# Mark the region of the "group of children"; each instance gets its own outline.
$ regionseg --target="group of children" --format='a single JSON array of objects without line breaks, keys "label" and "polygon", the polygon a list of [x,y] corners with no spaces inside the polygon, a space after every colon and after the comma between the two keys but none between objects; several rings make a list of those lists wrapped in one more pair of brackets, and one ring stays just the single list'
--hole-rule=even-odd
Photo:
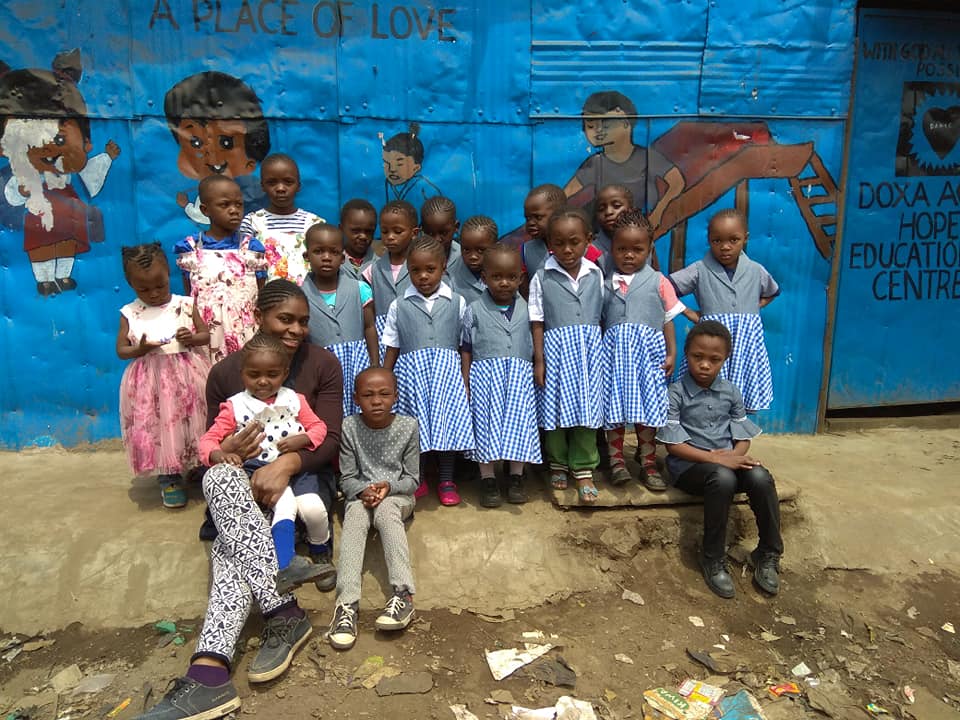
[{"label": "group of children", "polygon": [[[772,478],[745,452],[758,431],[745,413],[766,408],[773,396],[759,310],[779,293],[767,270],[745,256],[746,218],[736,210],[722,210],[710,220],[706,257],[667,278],[656,270],[653,229],[624,186],[604,186],[597,195],[595,220],[568,204],[558,185],[534,187],[523,204],[528,238],[520,247],[502,244],[495,221],[479,214],[460,223],[454,203],[442,196],[428,198],[419,212],[405,200],[390,200],[379,212],[364,199],[346,202],[336,226],[296,206],[300,172],[290,156],[273,154],[262,162],[261,182],[270,206],[244,217],[241,190],[231,179],[215,175],[199,183],[199,202],[210,228],[173,247],[188,296],[171,295],[166,257],[158,243],[123,249],[124,272],[138,299],[122,308],[116,353],[131,362],[121,381],[121,417],[124,442],[134,473],[159,475],[165,507],[186,504],[182,475],[197,465],[228,462],[251,472],[283,453],[319,445],[327,430],[300,395],[283,386],[290,366],[281,341],[257,333],[253,313],[258,289],[276,277],[300,283],[309,305],[309,342],[330,349],[343,367],[344,426],[340,464],[350,538],[378,526],[401,591],[381,619],[384,630],[405,627],[412,615],[413,583],[401,524],[434,480],[441,505],[460,504],[454,469],[459,454],[479,465],[481,506],[497,507],[503,500],[494,465],[504,463],[507,502],[525,503],[524,465],[547,461],[551,486],[562,490],[572,481],[584,506],[597,502],[594,472],[604,450],[613,486],[633,481],[622,454],[626,425],[635,426],[643,483],[654,492],[668,487],[656,465],[656,441],[666,444],[674,484],[705,497],[704,574],[710,589],[728,598],[733,588],[722,557],[727,512],[735,491],[748,491],[762,532],[754,577],[763,589],[776,593],[776,564],[782,551],[776,503],[766,504],[763,519],[753,496],[773,488]],[[327,542],[329,519],[310,482],[296,478],[275,506],[273,531],[283,591],[315,577],[316,570],[298,564],[293,552],[293,517],[303,517],[310,546]],[[205,428],[204,378],[212,363],[242,349],[244,391],[223,404],[212,428]],[[330,642],[348,648],[355,638],[360,569],[350,557],[356,580],[338,601]],[[220,448],[226,438],[252,421],[265,428],[260,455],[245,459]],[[679,381],[667,387],[678,361],[673,319],[682,313],[696,324],[687,337]],[[689,310],[677,297],[693,293],[700,311]],[[415,463],[410,456],[411,431],[420,454]],[[379,225],[382,254],[372,244]]]}]

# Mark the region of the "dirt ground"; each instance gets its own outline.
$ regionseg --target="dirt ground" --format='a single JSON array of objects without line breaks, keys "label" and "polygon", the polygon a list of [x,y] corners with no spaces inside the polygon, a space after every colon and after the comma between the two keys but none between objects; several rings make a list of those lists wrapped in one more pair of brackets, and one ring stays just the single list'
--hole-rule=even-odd
[{"label": "dirt ground", "polygon": [[[745,687],[762,701],[766,718],[868,718],[867,703],[876,703],[895,717],[928,720],[960,718],[960,644],[949,623],[960,626],[960,580],[956,520],[960,499],[960,430],[914,431],[908,429],[816,436],[761,437],[754,449],[770,468],[800,487],[798,498],[782,507],[787,551],[779,597],[761,597],[736,561],[737,599],[717,599],[702,585],[695,560],[699,508],[559,511],[540,497],[511,516],[465,504],[456,517],[428,505],[410,533],[418,582],[418,618],[406,633],[394,636],[372,632],[382,569],[375,564],[364,586],[373,595],[362,610],[358,644],[346,653],[335,652],[322,639],[334,598],[309,589],[301,593],[314,623],[314,636],[284,678],[264,686],[249,686],[245,666],[255,652],[260,625],[252,619],[240,646],[235,679],[244,704],[238,714],[266,718],[455,718],[449,705],[464,704],[479,718],[507,717],[511,703],[531,708],[552,706],[564,694],[591,702],[599,718],[643,718],[642,691],[657,687],[676,688],[685,678],[708,679],[732,693]],[[0,707],[8,719],[131,718],[162,695],[168,680],[184,671],[199,627],[199,611],[183,617],[146,606],[152,621],[137,623],[141,611],[96,615],[95,592],[80,569],[73,599],[59,604],[29,579],[31,542],[41,544],[40,557],[52,557],[59,540],[48,520],[46,535],[3,532],[0,612]],[[8,508],[17,507],[18,497],[49,477],[62,478],[82,452],[0,454],[11,491]],[[490,674],[483,652],[520,646],[529,630],[558,635],[547,657],[497,683]],[[364,687],[361,667],[370,657],[406,681],[428,672],[427,693],[381,696],[376,688]],[[169,517],[145,508],[131,491],[125,520],[112,511],[86,512],[86,527],[63,529],[73,537],[89,537],[130,521],[131,513],[149,512],[167,533]],[[92,694],[56,693],[49,681],[73,663],[84,675],[115,674],[107,689]],[[750,516],[741,505],[734,517],[731,556],[736,559],[754,546]],[[459,545],[425,544],[422,538],[438,528],[489,544],[469,554]],[[576,673],[575,687],[558,687],[530,673],[555,669],[560,658]],[[135,559],[128,548],[111,562],[141,562],[144,587],[167,566]],[[98,575],[100,605],[109,606],[128,589]],[[767,686],[797,680],[804,695],[774,701]],[[176,621],[183,645],[154,628],[154,620]],[[177,542],[194,549],[196,513]],[[806,683],[790,672],[801,661],[812,671]],[[715,665],[711,671],[688,653],[710,653]],[[525,576],[532,580],[519,602],[512,588]],[[640,594],[643,605],[622,597],[624,589]],[[108,713],[128,697],[131,704],[113,716]],[[904,687],[914,689],[915,705],[906,699]],[[11,638],[34,640],[34,645],[18,646]],[[509,535],[503,519],[522,530]]]}]

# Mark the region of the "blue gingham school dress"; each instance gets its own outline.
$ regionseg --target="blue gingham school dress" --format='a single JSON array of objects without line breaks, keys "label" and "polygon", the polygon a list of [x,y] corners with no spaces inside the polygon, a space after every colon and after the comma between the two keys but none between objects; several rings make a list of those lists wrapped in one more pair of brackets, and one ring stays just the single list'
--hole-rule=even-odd
[{"label": "blue gingham school dress", "polygon": [[768,409],[773,399],[772,374],[764,339],[763,323],[759,314],[745,314],[719,313],[702,315],[701,320],[716,320],[728,328],[733,340],[731,355],[722,367],[720,375],[742,390],[745,408],[750,411]]},{"label": "blue gingham school dress", "polygon": [[[398,383],[397,413],[416,417],[419,423],[421,452],[434,451],[464,451],[474,449],[473,427],[458,351],[461,333],[460,314],[461,297],[454,292],[451,298],[440,297],[435,302],[432,312],[428,313],[422,303],[422,297],[417,293],[412,296],[404,295],[397,300],[397,327],[400,351],[394,370]],[[436,331],[437,341],[434,346],[422,346],[423,335],[431,328]]]},{"label": "blue gingham school dress", "polygon": [[661,274],[646,266],[635,274],[625,294],[609,285],[604,300],[604,351],[607,374],[604,385],[607,393],[604,416],[605,426],[609,428],[630,424],[659,427],[665,424],[668,410],[667,379],[662,367],[666,357],[666,345],[662,329],[666,315],[659,292]]},{"label": "blue gingham school dress", "polygon": [[360,409],[353,401],[355,377],[369,366],[370,360],[364,335],[363,310],[359,281],[351,271],[341,268],[333,307],[327,303],[327,294],[319,292],[312,279],[312,273],[308,274],[302,286],[310,307],[309,342],[325,347],[333,353],[340,362],[343,378],[343,417],[359,413]]},{"label": "blue gingham school dress", "polygon": [[[779,287],[763,266],[747,257],[746,253],[741,254],[732,279],[709,252],[702,260],[671,275],[670,279],[681,296],[694,291],[701,310],[701,320],[716,320],[728,328],[732,337],[731,355],[721,369],[720,377],[730,381],[742,391],[745,408],[750,412],[769,408],[773,398],[772,372],[765,343],[763,326],[759,311],[760,297],[773,297],[779,293]],[[685,358],[678,369],[678,377],[682,377],[687,368]]]},{"label": "blue gingham school dress", "polygon": [[[541,428],[548,430],[571,427],[600,428],[603,424],[604,396],[603,382],[605,375],[600,319],[602,304],[601,273],[597,269],[580,279],[578,291],[573,289],[566,275],[562,271],[546,267],[538,272],[543,293],[544,331],[545,387],[536,389],[538,420]],[[572,320],[581,320],[578,324],[569,323]]]},{"label": "blue gingham school dress", "polygon": [[533,380],[532,341],[526,302],[517,296],[510,319],[484,291],[480,299],[469,305],[464,318],[464,340],[472,346],[473,361],[470,370],[470,401],[476,446],[470,457],[477,462],[513,461],[538,464],[542,462]]},{"label": "blue gingham school dress", "polygon": [[409,275],[406,263],[405,262],[394,282],[389,255],[385,253],[370,264],[370,285],[373,291],[376,313],[375,322],[379,343],[380,364],[383,364],[385,353],[385,347],[382,342],[383,332],[386,322],[386,316],[388,308],[393,301],[402,295],[409,283]]}]

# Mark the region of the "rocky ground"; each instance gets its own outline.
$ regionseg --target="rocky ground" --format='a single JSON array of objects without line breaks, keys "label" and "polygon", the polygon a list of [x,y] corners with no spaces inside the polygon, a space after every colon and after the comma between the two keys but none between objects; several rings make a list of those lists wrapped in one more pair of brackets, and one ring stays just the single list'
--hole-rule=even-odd
[{"label": "rocky ground", "polygon": [[[374,606],[361,610],[361,635],[354,650],[334,652],[322,639],[333,601],[311,588],[302,593],[316,630],[285,678],[263,686],[248,686],[244,670],[256,647],[259,624],[252,620],[242,641],[235,679],[244,703],[239,715],[269,718],[456,718],[450,705],[462,705],[479,718],[509,717],[512,705],[543,709],[567,695],[589,702],[599,718],[644,718],[643,691],[658,687],[675,688],[687,678],[706,680],[731,694],[745,688],[761,701],[765,718],[868,718],[871,703],[898,719],[935,720],[960,717],[960,644],[951,624],[960,625],[960,579],[956,565],[957,461],[960,432],[934,430],[919,437],[904,430],[806,438],[768,438],[757,447],[770,467],[782,466],[801,492],[783,508],[787,546],[781,595],[762,597],[736,561],[737,598],[726,602],[711,595],[700,580],[695,561],[696,513],[631,508],[593,512],[559,511],[540,498],[521,512],[554,529],[497,551],[508,556],[514,571],[543,585],[539,602],[510,603],[496,579],[487,577],[475,600],[439,606],[422,598],[416,622],[402,635],[373,633]],[[78,623],[68,612],[45,618],[46,628],[0,622],[0,709],[11,719],[130,718],[162,695],[168,680],[184,671],[199,627],[199,617],[179,617],[154,606],[150,623]],[[538,630],[555,646],[540,659],[498,682],[492,677],[484,652],[519,647]],[[544,541],[569,562],[570,580],[567,590],[536,575]],[[736,560],[752,547],[749,514],[737,512],[731,556]],[[484,557],[445,556],[447,572],[482,573]],[[767,688],[791,680],[799,685],[801,696],[775,699]],[[7,605],[43,602],[20,591],[2,598]],[[485,512],[468,503],[463,516],[489,524]],[[435,557],[416,566],[441,575],[442,563]],[[431,516],[425,511],[416,532],[428,534]],[[177,624],[174,634],[155,627],[161,619]],[[75,453],[62,453],[55,462],[66,463]],[[107,582],[101,593],[118,592]]]}]

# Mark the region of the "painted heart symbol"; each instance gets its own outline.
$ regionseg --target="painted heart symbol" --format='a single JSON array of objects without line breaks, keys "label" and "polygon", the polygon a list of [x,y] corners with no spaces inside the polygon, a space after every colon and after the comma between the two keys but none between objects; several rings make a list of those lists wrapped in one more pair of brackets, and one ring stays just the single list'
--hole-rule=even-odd
[{"label": "painted heart symbol", "polygon": [[923,131],[931,147],[941,159],[945,158],[954,148],[960,138],[960,106],[952,106],[948,108],[931,108],[924,115],[922,121]]}]

